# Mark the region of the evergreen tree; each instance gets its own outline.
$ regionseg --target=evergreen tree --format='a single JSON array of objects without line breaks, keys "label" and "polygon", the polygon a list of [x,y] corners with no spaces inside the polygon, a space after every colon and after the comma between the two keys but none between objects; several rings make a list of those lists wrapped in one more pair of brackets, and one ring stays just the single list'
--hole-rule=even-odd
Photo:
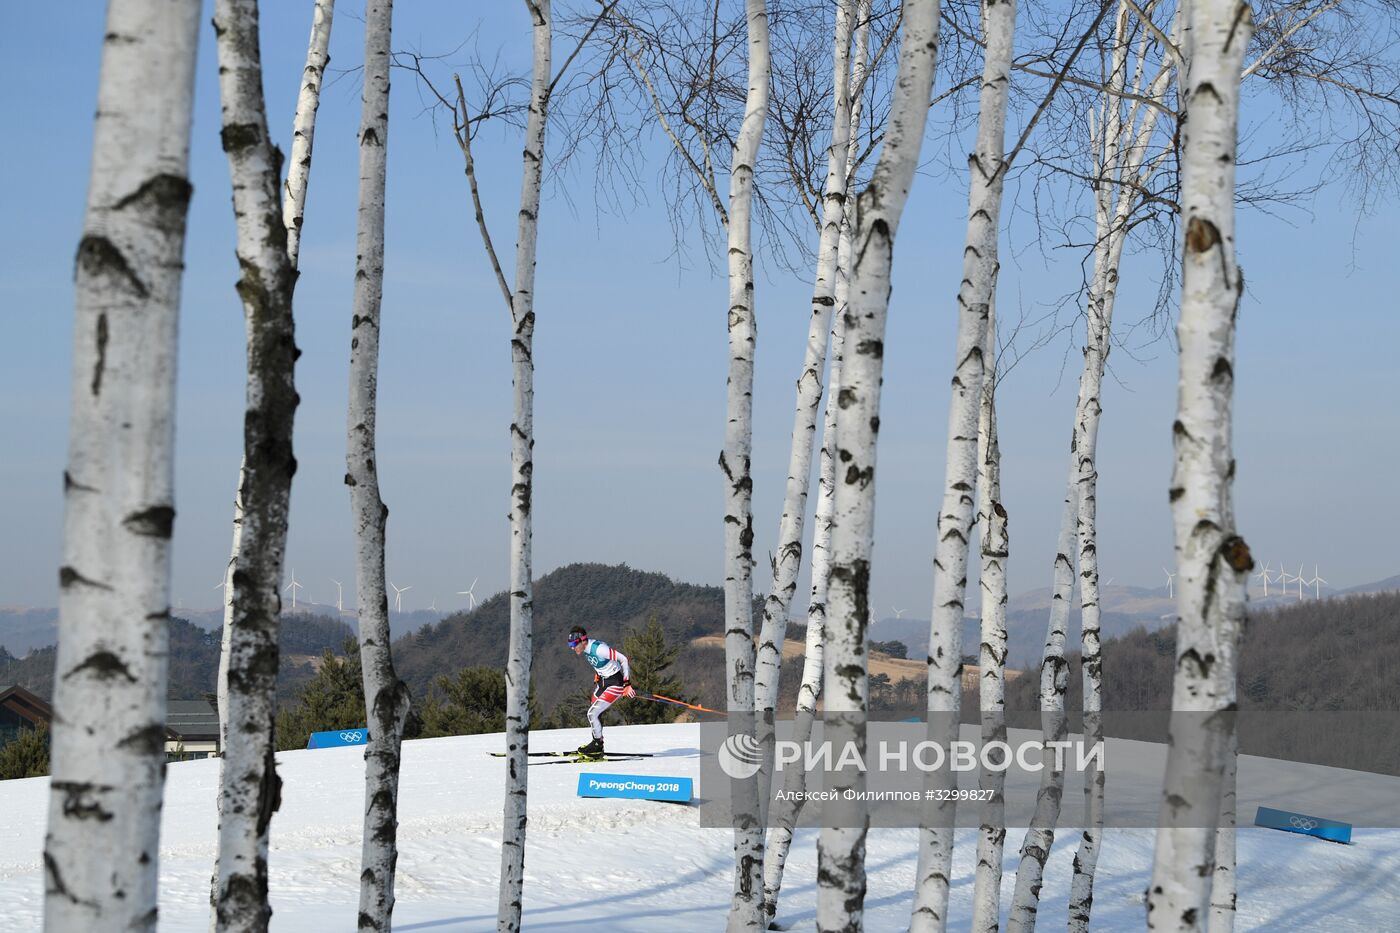
[{"label": "evergreen tree", "polygon": [[896,640],[883,642],[877,641],[870,642],[869,648],[872,653],[877,652],[882,653],[892,658],[907,659],[908,655],[908,647],[904,642]]},{"label": "evergreen tree", "polygon": [[35,728],[21,729],[17,738],[5,745],[0,751],[0,780],[45,776],[49,774],[49,737],[47,725],[42,723]]},{"label": "evergreen tree", "polygon": [[[679,677],[667,673],[679,656],[680,646],[670,644],[656,616],[652,614],[643,628],[630,632],[624,637],[621,650],[629,659],[632,683],[638,693],[658,694],[692,703],[691,697],[682,696],[685,689]],[[666,704],[635,700],[626,703],[622,711],[628,724],[667,723],[675,719],[680,709]]]},{"label": "evergreen tree", "polygon": [[429,697],[422,709],[423,737],[433,737],[505,731],[506,685],[504,671],[487,667],[469,667],[461,670],[455,677],[441,676],[436,681],[434,694]]},{"label": "evergreen tree", "polygon": [[296,704],[278,713],[276,731],[279,750],[305,748],[311,733],[352,727],[365,728],[367,723],[363,691],[361,663],[357,647],[353,641],[345,645],[346,656],[340,658],[328,649],[323,653],[318,674],[298,692]]}]

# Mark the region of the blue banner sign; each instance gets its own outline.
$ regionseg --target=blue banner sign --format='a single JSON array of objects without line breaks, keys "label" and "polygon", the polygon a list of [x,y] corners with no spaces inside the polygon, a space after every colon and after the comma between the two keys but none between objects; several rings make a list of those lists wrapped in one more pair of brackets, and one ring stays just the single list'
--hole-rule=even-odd
[{"label": "blue banner sign", "polygon": [[1254,825],[1268,828],[1313,836],[1329,841],[1350,845],[1352,824],[1260,806],[1257,811]]},{"label": "blue banner sign", "polygon": [[641,799],[680,802],[690,802],[692,798],[693,782],[692,778],[583,772],[579,777],[577,795],[581,797],[600,797]]},{"label": "blue banner sign", "polygon": [[348,728],[341,730],[314,732],[310,735],[307,746],[308,749],[315,749],[335,747],[365,745],[368,740],[368,731],[364,728]]}]

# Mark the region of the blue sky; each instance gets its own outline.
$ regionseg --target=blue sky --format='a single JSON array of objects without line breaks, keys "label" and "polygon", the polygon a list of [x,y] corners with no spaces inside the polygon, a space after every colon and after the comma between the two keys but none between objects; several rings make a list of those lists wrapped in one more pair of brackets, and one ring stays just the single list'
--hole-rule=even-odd
[{"label": "blue sky", "polygon": [[[721,485],[716,460],[723,438],[726,286],[696,248],[686,269],[671,258],[671,235],[651,173],[642,205],[623,216],[595,214],[587,169],[566,178],[572,205],[554,187],[542,210],[538,279],[535,561],[537,575],[574,560],[622,562],[703,584],[722,581]],[[1400,458],[1396,233],[1393,203],[1362,219],[1340,189],[1326,189],[1305,207],[1280,218],[1244,213],[1238,240],[1249,283],[1237,344],[1237,504],[1241,530],[1260,558],[1319,567],[1335,587],[1400,573],[1400,493],[1391,477]],[[434,131],[409,74],[395,72],[392,98],[379,438],[382,493],[390,508],[388,569],[408,608],[455,607],[474,576],[481,597],[507,582],[510,389],[507,313],[478,244],[456,144]],[[102,3],[6,4],[0,15],[0,68],[8,130],[0,140],[0,301],[6,326],[0,382],[0,604],[56,604],[71,353],[72,263],[85,201],[103,13]],[[966,198],[962,179],[919,178],[900,229],[888,337],[879,467],[874,596],[877,614],[928,612]],[[212,607],[229,546],[229,522],[241,443],[243,345],[227,166],[220,148],[215,58],[207,3],[201,35],[181,337],[173,599],[189,607]],[[287,564],[305,586],[300,598],[334,603],[332,578],[353,579],[350,509],[342,477],[357,174],[358,75],[350,71],[328,84],[320,110],[296,305],[300,348],[296,478]],[[1174,347],[1162,340],[1112,355],[1100,443],[1100,565],[1105,580],[1159,586],[1172,554],[1167,489],[1175,379]],[[1021,362],[999,399],[1014,593],[1049,583],[1081,341],[1064,339]],[[756,585],[765,589],[766,556],[776,537],[796,377],[805,335],[810,282],[767,264],[759,281],[755,461]],[[395,46],[447,52],[478,29],[477,46],[514,64],[528,60],[528,21],[515,3],[412,2],[396,10]],[[1041,314],[1078,276],[1074,257],[1018,220],[1003,256],[1000,315]],[[311,4],[264,2],[264,62],[272,132],[287,146]],[[512,244],[519,174],[519,139],[488,129],[477,155],[497,244]],[[1157,288],[1152,256],[1127,260],[1116,318],[1123,324],[1143,317]],[[362,57],[361,3],[343,0],[334,25],[331,70],[355,68]]]}]

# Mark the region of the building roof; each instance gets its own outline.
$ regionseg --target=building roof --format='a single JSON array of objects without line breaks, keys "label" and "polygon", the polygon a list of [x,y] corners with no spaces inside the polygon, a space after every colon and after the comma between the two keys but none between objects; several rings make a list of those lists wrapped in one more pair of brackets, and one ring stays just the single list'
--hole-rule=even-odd
[{"label": "building roof", "polygon": [[167,703],[167,728],[173,733],[181,737],[192,738],[198,736],[217,736],[219,732],[219,717],[214,705],[205,699],[191,700],[172,700]]},{"label": "building roof", "polygon": [[0,705],[21,717],[35,723],[48,723],[52,721],[52,709],[45,700],[19,685],[0,688]]}]

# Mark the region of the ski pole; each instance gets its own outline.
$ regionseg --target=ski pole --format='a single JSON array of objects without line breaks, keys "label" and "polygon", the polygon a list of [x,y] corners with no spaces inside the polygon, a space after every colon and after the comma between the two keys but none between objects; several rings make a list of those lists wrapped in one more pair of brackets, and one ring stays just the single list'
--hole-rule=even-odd
[{"label": "ski pole", "polygon": [[672,698],[660,695],[645,693],[637,693],[636,698],[675,705],[698,711],[719,715],[728,715],[725,712],[711,709],[695,704],[688,703]]}]

